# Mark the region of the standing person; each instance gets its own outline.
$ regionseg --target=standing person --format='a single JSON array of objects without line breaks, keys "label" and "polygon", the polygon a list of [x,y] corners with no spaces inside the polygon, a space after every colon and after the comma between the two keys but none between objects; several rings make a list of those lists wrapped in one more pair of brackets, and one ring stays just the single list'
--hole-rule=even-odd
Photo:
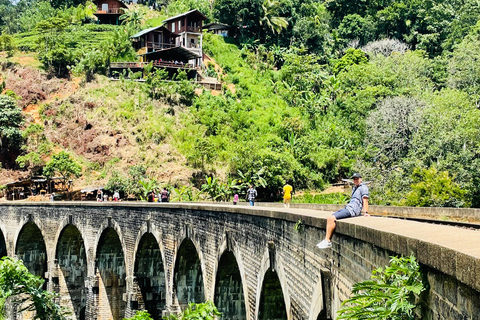
[{"label": "standing person", "polygon": [[119,201],[120,199],[119,191],[117,190],[116,190],[113,195],[113,200],[115,201]]},{"label": "standing person", "polygon": [[166,188],[164,187],[160,195],[161,197],[161,202],[169,202],[169,196],[170,194]]},{"label": "standing person", "polygon": [[239,200],[239,195],[237,194],[235,194],[233,200],[233,204],[236,205],[237,205],[237,204]]},{"label": "standing person", "polygon": [[151,191],[147,194],[147,201],[149,202],[153,202],[154,200],[154,193],[155,192]]},{"label": "standing person", "polygon": [[283,188],[283,201],[285,209],[290,207],[290,203],[292,198],[292,194],[293,188],[290,184],[287,183]]},{"label": "standing person", "polygon": [[334,230],[336,226],[336,220],[359,216],[360,216],[363,209],[365,218],[369,216],[368,211],[368,206],[369,192],[368,188],[366,184],[362,183],[362,176],[358,173],[354,173],[352,177],[354,184],[352,191],[351,199],[344,209],[340,209],[327,218],[326,236],[324,240],[317,244],[317,248],[324,249],[332,247],[331,239]]},{"label": "standing person", "polygon": [[252,207],[253,206],[254,206],[255,199],[257,195],[257,192],[255,188],[251,185],[250,184],[250,188],[247,191],[247,199]]},{"label": "standing person", "polygon": [[103,200],[102,192],[103,191],[99,190],[98,189],[96,197],[97,201],[98,202],[102,202]]}]

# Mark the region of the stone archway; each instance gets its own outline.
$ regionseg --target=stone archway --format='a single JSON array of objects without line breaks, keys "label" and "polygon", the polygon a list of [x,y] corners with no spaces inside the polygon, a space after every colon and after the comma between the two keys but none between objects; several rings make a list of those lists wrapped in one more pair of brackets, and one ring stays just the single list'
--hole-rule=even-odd
[{"label": "stone archway", "polygon": [[181,308],[185,309],[188,303],[199,303],[204,302],[205,298],[203,279],[201,264],[198,253],[194,244],[190,239],[185,239],[180,246],[178,250],[177,255],[174,272],[174,289]]},{"label": "stone archway", "polygon": [[135,268],[134,273],[135,277],[135,281],[140,291],[138,297],[138,304],[136,309],[144,309],[148,311],[154,320],[158,320],[162,319],[162,312],[166,306],[166,293],[165,274],[161,251],[155,238],[152,233],[147,233],[142,236],[135,257]]},{"label": "stone archway", "polygon": [[121,242],[117,233],[113,228],[109,227],[103,231],[98,244],[96,259],[96,273],[99,283],[98,295],[99,305],[104,306],[99,312],[101,318],[120,320],[125,317],[126,304],[123,297],[126,292],[126,281],[125,283],[126,273],[125,260]]},{"label": "stone archway", "polygon": [[61,305],[67,307],[73,311],[73,319],[85,320],[84,310],[86,305],[86,294],[85,281],[87,278],[87,261],[84,241],[80,232],[75,226],[68,224],[62,231],[57,242],[56,259],[58,262],[59,271],[57,280],[61,297]]},{"label": "stone archway", "polygon": [[266,273],[264,277],[261,291],[260,295],[260,299],[258,316],[258,320],[288,320],[284,296],[279,278],[276,272],[269,268]]},{"label": "stone archway", "polygon": [[[24,264],[31,273],[44,279],[47,268],[47,254],[45,242],[41,231],[37,225],[32,222],[28,222],[23,227],[19,233],[17,240],[15,251],[15,254],[18,259],[22,260]],[[44,285],[45,289],[46,285]]]},{"label": "stone archway", "polygon": [[217,271],[215,286],[214,302],[217,308],[222,314],[221,319],[229,320],[233,319],[240,320],[245,320],[246,318],[245,296],[244,296],[241,276],[239,268],[233,252],[229,251],[225,251],[222,255],[220,259]]}]

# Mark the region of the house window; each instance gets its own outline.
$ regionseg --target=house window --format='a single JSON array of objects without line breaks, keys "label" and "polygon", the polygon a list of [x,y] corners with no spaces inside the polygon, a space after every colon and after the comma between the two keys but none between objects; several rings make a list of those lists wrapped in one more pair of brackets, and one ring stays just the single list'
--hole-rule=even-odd
[{"label": "house window", "polygon": [[180,32],[181,29],[181,21],[178,21],[178,28]]},{"label": "house window", "polygon": [[175,24],[174,21],[171,25],[172,32],[175,32]]},{"label": "house window", "polygon": [[103,3],[102,6],[102,11],[104,11],[108,13],[108,3]]}]

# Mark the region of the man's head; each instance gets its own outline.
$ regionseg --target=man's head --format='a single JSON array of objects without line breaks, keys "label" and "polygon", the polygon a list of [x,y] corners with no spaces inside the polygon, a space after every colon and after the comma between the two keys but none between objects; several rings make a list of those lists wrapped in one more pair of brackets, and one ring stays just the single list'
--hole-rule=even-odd
[{"label": "man's head", "polygon": [[362,176],[358,173],[354,173],[351,177],[352,178],[355,185],[357,186],[361,184],[362,180]]}]

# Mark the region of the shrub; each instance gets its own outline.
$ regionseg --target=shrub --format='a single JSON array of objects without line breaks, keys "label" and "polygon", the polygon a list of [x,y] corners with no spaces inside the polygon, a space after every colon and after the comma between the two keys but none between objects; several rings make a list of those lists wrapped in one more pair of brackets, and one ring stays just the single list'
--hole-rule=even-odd
[{"label": "shrub", "polygon": [[348,319],[352,320],[375,319],[408,320],[421,319],[420,300],[421,293],[425,290],[426,284],[418,263],[413,255],[409,257],[391,257],[390,264],[384,268],[380,268],[373,270],[371,280],[367,280],[354,285],[351,298],[343,302],[340,310],[338,319]]}]

